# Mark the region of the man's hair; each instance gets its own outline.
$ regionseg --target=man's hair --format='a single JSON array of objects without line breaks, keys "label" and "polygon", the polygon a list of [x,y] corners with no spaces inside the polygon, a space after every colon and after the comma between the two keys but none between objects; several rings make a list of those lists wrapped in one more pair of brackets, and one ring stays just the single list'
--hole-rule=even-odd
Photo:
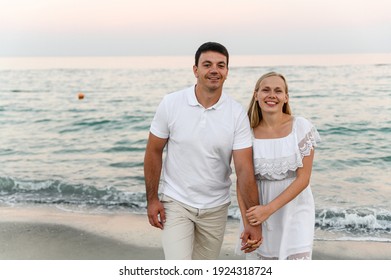
[{"label": "man's hair", "polygon": [[208,51],[212,51],[217,52],[224,55],[227,59],[227,68],[228,66],[229,58],[229,54],[227,50],[224,46],[219,43],[215,42],[206,42],[199,47],[195,54],[195,65],[198,66],[199,59],[201,54]]}]

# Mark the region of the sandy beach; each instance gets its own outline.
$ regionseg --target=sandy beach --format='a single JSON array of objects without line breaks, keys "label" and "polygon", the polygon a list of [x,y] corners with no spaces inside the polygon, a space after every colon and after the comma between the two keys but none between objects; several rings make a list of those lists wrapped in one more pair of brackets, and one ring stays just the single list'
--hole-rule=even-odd
[{"label": "sandy beach", "polygon": [[[160,231],[150,226],[145,215],[141,215],[126,213],[116,213],[111,214],[75,212],[37,206],[20,208],[14,207],[0,207],[0,260],[157,260],[164,259],[160,238]],[[375,242],[335,241],[314,241],[313,260],[391,260],[391,243]],[[238,236],[238,221],[230,221],[227,226],[224,242],[219,259],[241,260],[242,256],[235,255],[234,250]]]}]

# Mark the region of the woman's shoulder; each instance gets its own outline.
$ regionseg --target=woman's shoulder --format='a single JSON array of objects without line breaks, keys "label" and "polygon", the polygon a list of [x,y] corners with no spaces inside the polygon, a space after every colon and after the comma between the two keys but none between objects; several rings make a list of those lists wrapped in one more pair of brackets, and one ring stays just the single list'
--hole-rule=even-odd
[{"label": "woman's shoulder", "polygon": [[295,130],[302,130],[306,131],[314,129],[315,127],[312,121],[309,119],[305,117],[301,116],[294,116],[294,126]]},{"label": "woman's shoulder", "polygon": [[302,116],[293,116],[294,120],[295,123],[301,125],[312,125],[312,122],[308,119]]},{"label": "woman's shoulder", "polygon": [[309,138],[313,139],[314,142],[320,142],[320,137],[318,132],[314,124],[308,119],[302,116],[296,116],[294,117],[295,125],[295,134],[299,141],[303,140],[303,138]]}]

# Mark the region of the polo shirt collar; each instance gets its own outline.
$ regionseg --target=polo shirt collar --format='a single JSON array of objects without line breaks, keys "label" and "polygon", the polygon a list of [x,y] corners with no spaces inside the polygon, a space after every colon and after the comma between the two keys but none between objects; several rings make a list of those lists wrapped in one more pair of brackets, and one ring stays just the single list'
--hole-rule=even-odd
[{"label": "polo shirt collar", "polygon": [[[195,86],[196,86],[195,84],[192,88],[191,86],[187,92],[187,96],[188,104],[191,106],[202,106],[198,101],[195,94]],[[210,107],[209,109],[219,109],[224,102],[227,98],[226,94],[223,91],[221,96],[217,103]]]}]

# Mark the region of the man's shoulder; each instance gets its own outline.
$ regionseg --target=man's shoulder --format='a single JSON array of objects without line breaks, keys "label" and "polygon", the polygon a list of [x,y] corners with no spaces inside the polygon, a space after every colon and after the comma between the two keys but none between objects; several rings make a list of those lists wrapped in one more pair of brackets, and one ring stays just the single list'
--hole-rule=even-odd
[{"label": "man's shoulder", "polygon": [[240,111],[245,111],[245,110],[242,104],[228,94],[224,93],[223,93],[225,97],[225,99],[230,106],[234,109]]},{"label": "man's shoulder", "polygon": [[181,99],[186,97],[191,91],[193,87],[189,87],[185,88],[175,91],[169,93],[164,96],[164,99],[172,101],[175,100]]},{"label": "man's shoulder", "polygon": [[194,86],[188,86],[190,87],[183,88],[172,92],[167,95],[171,96],[174,96],[185,95],[192,91],[194,88]]}]

